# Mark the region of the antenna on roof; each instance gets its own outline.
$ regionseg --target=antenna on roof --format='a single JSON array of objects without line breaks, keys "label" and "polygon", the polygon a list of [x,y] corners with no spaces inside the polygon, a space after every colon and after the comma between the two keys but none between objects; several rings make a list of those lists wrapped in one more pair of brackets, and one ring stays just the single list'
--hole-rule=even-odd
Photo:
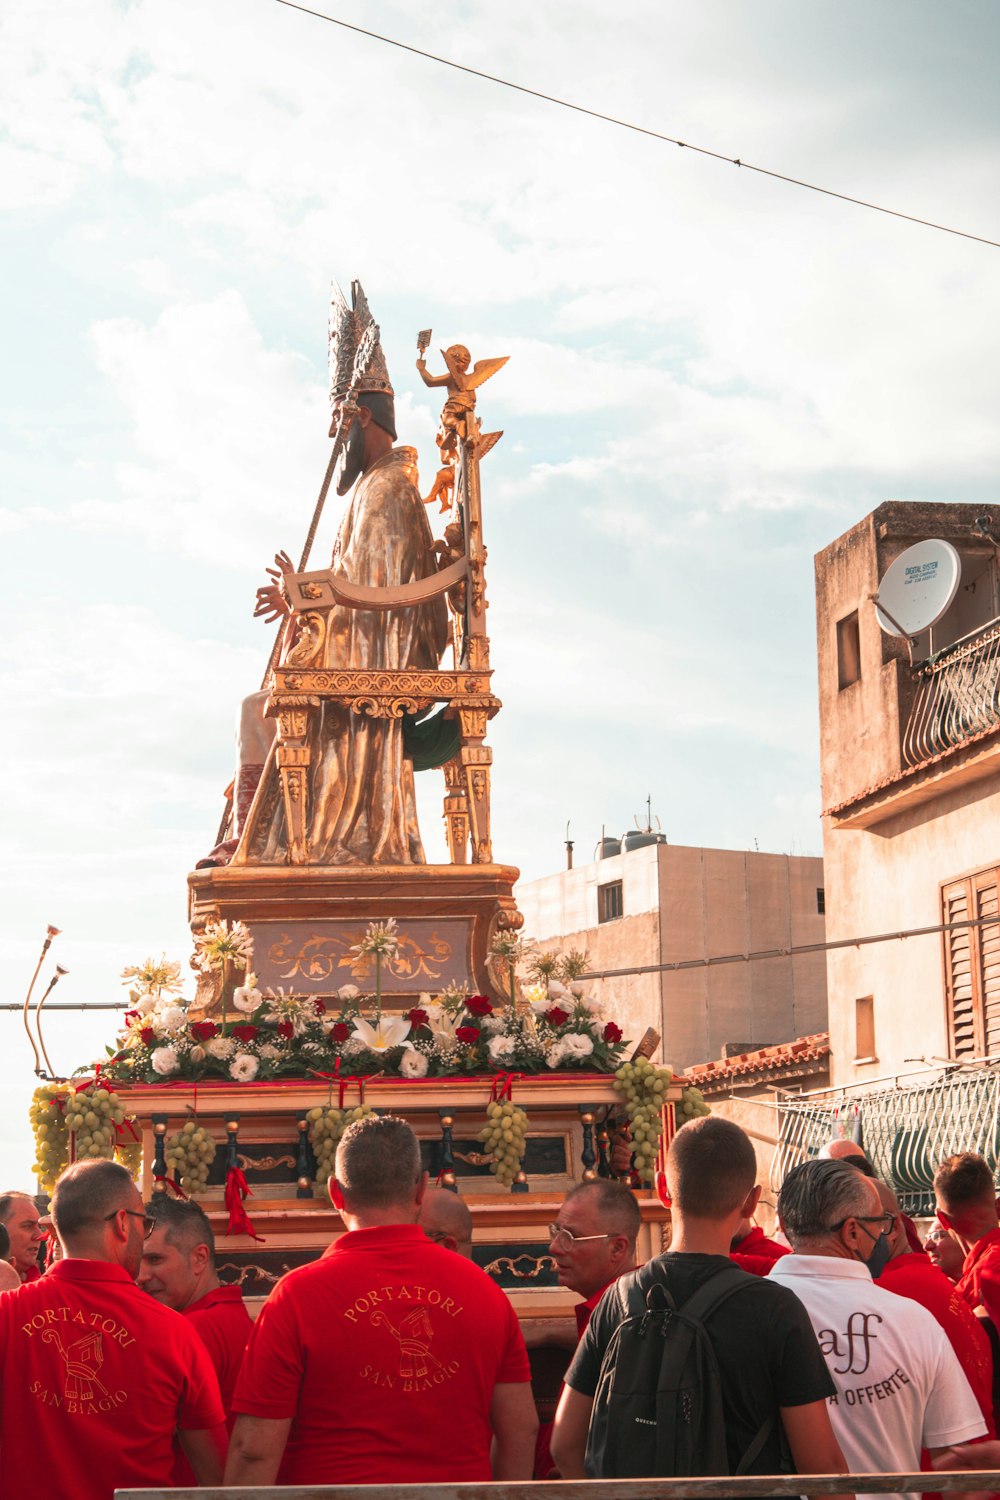
[{"label": "antenna on roof", "polygon": [[573,869],[573,854],[574,842],[569,838],[570,823],[567,819],[565,839],[566,857],[567,861],[566,866],[567,870]]}]

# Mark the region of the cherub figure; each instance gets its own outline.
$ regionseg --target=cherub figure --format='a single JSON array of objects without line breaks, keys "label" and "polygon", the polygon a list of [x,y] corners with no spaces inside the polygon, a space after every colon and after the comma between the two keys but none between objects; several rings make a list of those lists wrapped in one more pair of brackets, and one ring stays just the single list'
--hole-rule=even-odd
[{"label": "cherub figure", "polygon": [[475,418],[476,390],[506,363],[509,356],[478,361],[470,372],[471,354],[465,346],[457,344],[442,351],[448,373],[437,376],[428,374],[422,351],[416,363],[421,378],[428,387],[447,387],[448,395],[441,416],[441,425],[436,437],[445,465],[453,465],[457,455],[458,439],[478,436],[478,425]]}]

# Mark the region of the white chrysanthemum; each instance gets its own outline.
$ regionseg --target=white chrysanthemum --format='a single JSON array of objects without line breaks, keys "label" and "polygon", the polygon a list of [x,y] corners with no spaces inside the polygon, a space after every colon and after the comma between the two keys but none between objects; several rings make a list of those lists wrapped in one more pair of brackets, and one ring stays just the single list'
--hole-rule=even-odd
[{"label": "white chrysanthemum", "polygon": [[495,1035],[490,1040],[487,1047],[488,1054],[493,1061],[498,1062],[506,1060],[513,1056],[515,1045],[515,1040],[512,1036],[500,1035]]},{"label": "white chrysanthemum", "polygon": [[236,988],[233,992],[233,1003],[236,1009],[247,1014],[253,1013],[262,1002],[263,997],[260,991],[247,985]]},{"label": "white chrysanthemum", "polygon": [[236,1048],[236,1042],[233,1038],[219,1036],[208,1040],[205,1044],[205,1048],[209,1055],[218,1059],[225,1059],[231,1056]]},{"label": "white chrysanthemum", "polygon": [[549,1068],[554,1069],[560,1065],[565,1055],[564,1049],[565,1041],[564,1037],[550,1045],[545,1055],[546,1063]]},{"label": "white chrysanthemum", "polygon": [[177,1050],[171,1046],[162,1046],[157,1048],[152,1052],[150,1061],[153,1069],[156,1073],[165,1076],[177,1071],[179,1064]]},{"label": "white chrysanthemum", "polygon": [[348,1002],[357,998],[360,992],[358,986],[351,984],[346,984],[337,991],[339,999],[344,1002]]},{"label": "white chrysanthemum", "polygon": [[560,1044],[563,1050],[563,1057],[570,1059],[581,1059],[591,1056],[594,1050],[594,1043],[592,1038],[584,1034],[571,1032],[564,1035],[561,1039]]},{"label": "white chrysanthemum", "polygon": [[156,1028],[165,1032],[177,1031],[185,1024],[186,1016],[185,1010],[181,1007],[176,1005],[167,1005],[159,1008],[155,1014],[154,1021]]},{"label": "white chrysanthemum", "polygon": [[230,1065],[229,1071],[230,1075],[235,1081],[242,1082],[252,1081],[256,1076],[259,1070],[259,1060],[254,1056],[248,1053],[238,1053]]},{"label": "white chrysanthemum", "polygon": [[421,1078],[427,1074],[429,1064],[426,1056],[412,1048],[406,1048],[403,1053],[399,1064],[401,1076],[408,1078]]}]

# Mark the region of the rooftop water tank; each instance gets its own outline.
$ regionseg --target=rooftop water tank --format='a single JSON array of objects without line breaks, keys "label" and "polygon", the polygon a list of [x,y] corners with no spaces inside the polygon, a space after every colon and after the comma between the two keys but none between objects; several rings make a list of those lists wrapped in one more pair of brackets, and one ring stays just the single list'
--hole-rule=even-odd
[{"label": "rooftop water tank", "polygon": [[667,842],[666,837],[662,832],[656,832],[648,830],[631,830],[624,835],[622,842],[624,852],[628,852],[648,846]]},{"label": "rooftop water tank", "polygon": [[621,840],[614,838],[605,836],[599,841],[598,848],[598,858],[602,860],[608,858],[616,856],[621,853]]}]

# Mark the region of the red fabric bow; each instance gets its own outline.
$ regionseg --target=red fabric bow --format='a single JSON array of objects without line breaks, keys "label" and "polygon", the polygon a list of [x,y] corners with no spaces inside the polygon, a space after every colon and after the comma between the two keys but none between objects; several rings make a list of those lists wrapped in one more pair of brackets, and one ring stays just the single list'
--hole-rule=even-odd
[{"label": "red fabric bow", "polygon": [[225,1202],[229,1215],[227,1234],[243,1233],[256,1240],[261,1241],[262,1237],[257,1235],[243,1205],[245,1198],[252,1195],[243,1172],[239,1167],[231,1167],[227,1174],[225,1193]]},{"label": "red fabric bow", "polygon": [[500,1102],[507,1100],[512,1100],[512,1088],[514,1083],[524,1076],[519,1073],[508,1072],[500,1074],[494,1079],[491,1090],[491,1101]]}]

